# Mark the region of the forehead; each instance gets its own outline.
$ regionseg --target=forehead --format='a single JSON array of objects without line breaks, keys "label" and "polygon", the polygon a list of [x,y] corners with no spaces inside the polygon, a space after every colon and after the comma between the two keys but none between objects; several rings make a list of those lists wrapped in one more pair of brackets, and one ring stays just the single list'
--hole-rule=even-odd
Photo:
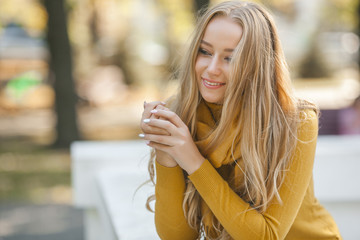
[{"label": "forehead", "polygon": [[242,28],[239,23],[237,23],[229,17],[223,16],[217,16],[210,20],[210,21],[206,27],[204,33],[203,40],[204,40],[213,44],[222,45],[228,47],[235,48],[240,40],[242,35]]}]

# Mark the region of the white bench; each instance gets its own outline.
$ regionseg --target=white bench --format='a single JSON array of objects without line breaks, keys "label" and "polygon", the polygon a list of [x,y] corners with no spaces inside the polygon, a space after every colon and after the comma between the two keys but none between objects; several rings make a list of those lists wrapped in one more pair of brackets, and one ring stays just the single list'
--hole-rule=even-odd
[{"label": "white bench", "polygon": [[[134,194],[137,187],[148,179],[147,166],[150,150],[142,141],[84,142],[74,142],[71,147],[72,165],[72,181],[74,193],[74,205],[85,210],[85,235],[87,240],[115,240],[122,239],[129,240],[158,239],[155,229],[153,213],[148,212],[145,208],[146,197],[153,193],[154,188],[147,185]],[[344,239],[349,240],[360,240],[360,186],[360,136],[319,136],[314,169],[315,192],[317,197],[333,216],[339,227]]]},{"label": "white bench", "polygon": [[145,209],[145,203],[147,196],[151,194],[155,189],[144,186],[135,194],[136,189],[148,179],[147,166],[150,150],[142,141],[121,141],[117,142],[74,142],[71,147],[73,184],[74,194],[74,205],[85,209],[85,235],[87,240],[95,240],[102,239],[106,240],[129,239],[158,239],[153,222],[153,214]]}]

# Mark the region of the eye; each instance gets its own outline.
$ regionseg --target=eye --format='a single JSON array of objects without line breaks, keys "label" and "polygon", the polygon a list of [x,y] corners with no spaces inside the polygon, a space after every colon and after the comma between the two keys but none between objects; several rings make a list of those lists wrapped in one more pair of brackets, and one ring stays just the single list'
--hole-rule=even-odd
[{"label": "eye", "polygon": [[230,57],[225,57],[224,59],[226,60],[224,61],[231,62],[232,58],[233,57],[228,56]]},{"label": "eye", "polygon": [[204,55],[211,56],[211,54],[209,52],[202,48],[199,48],[199,52]]}]

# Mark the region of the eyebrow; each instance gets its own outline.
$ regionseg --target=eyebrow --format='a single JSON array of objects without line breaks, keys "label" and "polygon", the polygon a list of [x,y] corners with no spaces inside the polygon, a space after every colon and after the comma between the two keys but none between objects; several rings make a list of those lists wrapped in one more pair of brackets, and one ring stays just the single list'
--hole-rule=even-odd
[{"label": "eyebrow", "polygon": [[[210,43],[205,41],[206,40],[201,40],[201,44],[202,43],[211,47],[213,47]],[[224,51],[229,52],[233,52],[234,50],[235,49],[227,48],[225,49],[224,50]]]}]

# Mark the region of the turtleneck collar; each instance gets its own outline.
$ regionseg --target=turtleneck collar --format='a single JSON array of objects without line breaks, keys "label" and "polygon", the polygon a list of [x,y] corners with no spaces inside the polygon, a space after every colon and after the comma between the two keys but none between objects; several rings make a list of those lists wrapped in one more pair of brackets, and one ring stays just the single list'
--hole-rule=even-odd
[{"label": "turtleneck collar", "polygon": [[[215,168],[219,168],[220,166],[228,164],[234,161],[233,157],[238,160],[241,156],[240,149],[239,147],[232,149],[236,133],[235,131],[230,131],[227,136],[223,141],[218,143],[216,147],[212,152],[207,153],[206,150],[212,140],[214,136],[212,134],[217,125],[221,115],[222,108],[221,104],[208,103],[204,101],[201,101],[198,107],[197,112],[196,131],[195,142],[201,154],[211,162]],[[237,142],[234,143],[237,144]]]},{"label": "turtleneck collar", "polygon": [[203,101],[209,110],[211,114],[213,119],[215,122],[216,124],[219,121],[221,114],[223,106],[223,104],[212,103],[208,102],[203,99],[202,101]]}]

